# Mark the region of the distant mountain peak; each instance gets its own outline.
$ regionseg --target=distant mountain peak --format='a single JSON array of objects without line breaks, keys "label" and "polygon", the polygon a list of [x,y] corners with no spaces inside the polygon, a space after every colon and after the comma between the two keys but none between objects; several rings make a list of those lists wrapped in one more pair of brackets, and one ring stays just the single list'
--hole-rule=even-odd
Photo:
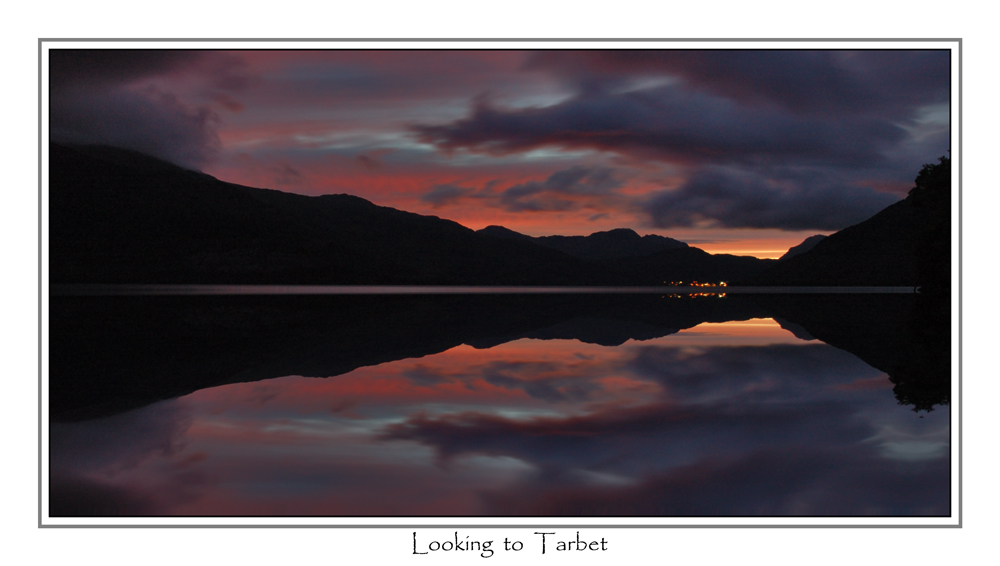
[{"label": "distant mountain peak", "polygon": [[477,231],[477,232],[491,236],[500,238],[524,240],[530,240],[534,238],[527,235],[514,231],[502,226],[495,225],[491,225]]},{"label": "distant mountain peak", "polygon": [[688,248],[688,244],[667,237],[652,235],[641,236],[631,228],[616,228],[611,230],[595,232],[587,236],[566,236],[558,235],[534,237],[519,233],[502,226],[490,225],[477,232],[499,238],[529,241],[541,246],[557,250],[571,256],[589,261],[596,261],[648,256],[664,250]]},{"label": "distant mountain peak", "polygon": [[637,239],[641,237],[633,230],[628,228],[618,228],[610,230],[592,233],[588,238],[612,237],[616,238]]},{"label": "distant mountain peak", "polygon": [[795,256],[802,254],[810,250],[822,241],[826,239],[825,235],[818,234],[809,237],[799,244],[790,248],[784,255],[779,258],[779,261],[783,261]]}]

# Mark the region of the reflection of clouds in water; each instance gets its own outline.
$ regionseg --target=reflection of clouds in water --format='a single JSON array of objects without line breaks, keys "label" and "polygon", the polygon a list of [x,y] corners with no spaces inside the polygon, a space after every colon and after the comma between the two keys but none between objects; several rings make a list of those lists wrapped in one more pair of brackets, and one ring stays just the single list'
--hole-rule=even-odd
[{"label": "reflection of clouds in water", "polygon": [[446,382],[452,381],[452,377],[447,375],[438,368],[432,368],[422,363],[418,363],[411,368],[402,370],[402,375],[412,382],[416,386],[433,387]]},{"label": "reflection of clouds in water", "polygon": [[454,460],[445,468],[429,456],[427,450],[409,444],[382,450],[347,458],[336,452],[329,453],[318,446],[306,451],[284,453],[268,452],[262,456],[256,446],[230,446],[231,453],[217,470],[217,474],[225,478],[206,498],[173,510],[180,514],[291,515],[476,515],[483,509],[478,494],[481,490],[511,485],[532,468],[528,464],[509,457],[465,457]]},{"label": "reflection of clouds in water", "polygon": [[[478,411],[416,416],[385,428],[385,439],[412,440],[436,449],[443,461],[471,454],[512,457],[533,464],[538,471],[523,476],[517,491],[489,497],[491,513],[540,515],[585,514],[706,514],[706,508],[722,514],[940,514],[948,512],[947,458],[948,437],[947,418],[937,423],[914,419],[912,413],[892,410],[885,388],[851,384],[888,378],[850,354],[826,345],[776,345],[760,347],[633,346],[619,366],[631,371],[631,379],[647,379],[664,386],[666,394],[651,396],[640,406],[608,405],[575,415],[507,417]],[[890,460],[911,460],[927,459],[929,467],[901,471]],[[903,426],[907,433],[884,423]],[[698,474],[708,474],[703,486]],[[524,502],[538,499],[537,507]]]},{"label": "reflection of clouds in water", "polygon": [[[50,427],[50,512],[51,516],[138,515],[161,514],[166,505],[198,498],[200,489],[207,479],[197,468],[208,456],[197,452],[178,457],[185,447],[185,436],[193,418],[180,404],[170,401],[98,420],[75,423],[53,423]],[[161,468],[162,472],[149,476],[149,468]]]},{"label": "reflection of clouds in water", "polygon": [[74,423],[53,423],[50,427],[51,466],[55,474],[71,471],[110,476],[134,468],[152,456],[171,456],[182,448],[184,434],[191,423],[192,416],[179,403],[167,401],[154,404],[144,408],[97,420]]},{"label": "reflection of clouds in water", "polygon": [[[522,392],[533,400],[549,404],[565,405],[583,402],[607,402],[618,397],[626,399],[642,394],[647,396],[656,386],[642,379],[635,379],[623,372],[609,379],[621,366],[622,350],[594,345],[573,344],[559,355],[553,356],[553,350],[539,352],[534,340],[524,339],[496,347],[471,359],[459,358],[461,347],[414,363],[410,361],[395,362],[399,374],[415,386],[439,390],[461,388],[468,392],[489,394],[499,390]],[[466,407],[496,406],[495,399],[487,397],[480,403],[471,398],[466,400]],[[557,344],[566,348],[567,341]],[[394,364],[387,364],[383,369],[387,369]]]},{"label": "reflection of clouds in water", "polygon": [[914,419],[912,412],[900,407],[893,411],[878,416],[879,422],[874,423],[876,432],[864,441],[875,445],[882,457],[891,460],[915,463],[949,457],[950,446],[949,411],[947,406],[941,406],[938,411],[922,416],[926,418]]},{"label": "reflection of clouds in water", "polygon": [[[242,414],[231,420],[223,413],[196,420],[187,431],[185,451],[157,458],[148,458],[129,473],[112,478],[119,493],[110,492],[111,482],[91,481],[87,490],[114,495],[131,506],[114,505],[132,514],[228,514],[293,515],[474,513],[479,507],[476,491],[506,485],[532,469],[530,465],[511,457],[465,456],[452,459],[444,469],[430,448],[409,442],[372,444],[370,427],[384,427],[387,423],[379,420],[356,428],[341,426],[346,421],[305,418],[300,421],[255,421]],[[73,484],[64,481],[56,492],[64,507],[70,504]],[[76,505],[97,514],[119,514],[85,501]],[[201,467],[187,473],[184,467]]]},{"label": "reflection of clouds in water", "polygon": [[571,475],[575,475],[579,479],[581,483],[602,486],[618,486],[631,485],[637,483],[634,479],[626,476],[609,473],[578,469],[571,471]]},{"label": "reflection of clouds in water", "polygon": [[546,345],[524,340],[480,352],[463,346],[435,356],[389,363],[328,379],[290,378],[221,387],[99,421],[52,425],[52,507],[68,514],[271,514],[412,515],[499,514],[553,515],[912,514],[948,512],[948,410],[918,420],[904,407],[896,407],[890,391],[877,385],[888,377],[847,353],[825,345],[716,346],[715,341],[700,345],[688,337],[674,346],[668,341],[609,348],[562,341]]},{"label": "reflection of clouds in water", "polygon": [[642,477],[633,485],[569,485],[538,482],[522,483],[511,489],[496,490],[484,495],[488,514],[552,516],[635,516],[650,515],[673,516],[763,516],[948,515],[950,502],[948,486],[949,468],[947,460],[936,460],[919,469],[903,469],[878,459],[865,450],[810,449],[796,447],[770,449],[724,457],[703,459],[691,465],[657,471]]},{"label": "reflection of clouds in water", "polygon": [[[451,365],[447,353],[438,359],[433,358],[402,372],[413,384],[428,387],[459,381],[472,391],[476,389],[476,379],[509,390],[520,390],[538,401],[553,403],[606,400],[609,395],[625,395],[628,390],[642,391],[645,400],[658,396],[658,391],[649,386],[662,387],[683,402],[707,402],[731,396],[781,396],[787,398],[824,395],[816,389],[879,375],[877,371],[850,354],[825,345],[705,346],[682,344],[675,347],[668,342],[662,345],[631,345],[621,348],[586,346],[557,359],[536,360],[518,351],[506,351],[503,346],[490,350],[489,354],[506,358],[477,364]],[[617,387],[611,388],[608,374],[618,374]]]},{"label": "reflection of clouds in water", "polygon": [[591,365],[577,364],[573,367],[551,362],[511,361],[493,361],[481,369],[483,378],[489,383],[509,389],[522,389],[533,398],[552,403],[567,400],[586,400],[595,395],[602,388],[592,381],[594,369]]},{"label": "reflection of clouds in water", "polygon": [[867,425],[851,421],[852,408],[849,403],[829,401],[821,403],[779,403],[771,405],[716,404],[685,407],[667,402],[627,407],[613,407],[589,414],[515,419],[479,412],[438,415],[413,415],[404,422],[384,428],[384,439],[415,441],[435,449],[444,461],[469,453],[514,457],[547,469],[579,469],[634,476],[662,468],[688,464],[709,456],[723,456],[765,447],[799,445],[850,446],[869,432]]},{"label": "reflection of clouds in water", "polygon": [[880,373],[851,354],[825,345],[778,345],[751,347],[745,346],[704,348],[651,346],[638,348],[628,365],[635,374],[662,384],[678,402],[689,403],[709,402],[727,398],[761,402],[825,397],[829,395],[828,387],[876,375]]},{"label": "reflection of clouds in water", "polygon": [[882,455],[887,458],[896,460],[909,461],[919,461],[939,458],[948,453],[948,442],[929,442],[922,440],[915,440],[913,441],[902,441],[884,442],[882,445]]},{"label": "reflection of clouds in water", "polygon": [[[659,396],[661,386],[687,396],[686,401],[708,401],[724,396],[752,392],[771,393],[777,388],[790,395],[801,395],[815,388],[815,381],[843,380],[848,375],[867,377],[878,373],[850,354],[822,345],[803,345],[795,338],[796,345],[773,344],[734,346],[714,346],[730,326],[744,332],[780,333],[777,337],[785,340],[787,333],[772,321],[711,325],[709,345],[698,345],[695,335],[686,335],[674,345],[679,334],[643,346],[634,342],[618,348],[561,340],[550,340],[543,344],[536,340],[522,339],[469,355],[468,347],[459,347],[418,361],[404,360],[381,365],[376,371],[379,375],[403,377],[414,386],[437,391],[490,393],[498,388],[512,392],[521,391],[536,401],[565,404],[585,402],[602,403],[621,396],[620,401],[644,402]],[[467,407],[484,404],[466,396]],[[810,374],[811,383],[800,380],[803,374]],[[364,368],[351,374],[362,375],[371,371]]]}]

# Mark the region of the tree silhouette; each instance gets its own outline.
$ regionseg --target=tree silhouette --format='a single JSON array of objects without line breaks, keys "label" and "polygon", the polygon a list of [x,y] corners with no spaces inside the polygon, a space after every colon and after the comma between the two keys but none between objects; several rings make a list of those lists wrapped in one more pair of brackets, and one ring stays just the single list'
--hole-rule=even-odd
[{"label": "tree silhouette", "polygon": [[946,156],[941,156],[936,164],[925,164],[915,180],[915,185],[909,192],[920,226],[918,238],[917,267],[917,279],[923,293],[948,295],[950,288],[951,264],[951,183],[950,159]]},{"label": "tree silhouette", "polygon": [[913,316],[908,326],[909,352],[890,376],[896,397],[901,404],[912,405],[916,411],[930,411],[934,405],[947,404],[950,399],[951,349],[950,283],[951,273],[951,183],[950,159],[943,155],[936,164],[925,164],[915,180],[915,185],[909,192],[919,224],[917,262],[917,276],[921,291],[914,305]]}]

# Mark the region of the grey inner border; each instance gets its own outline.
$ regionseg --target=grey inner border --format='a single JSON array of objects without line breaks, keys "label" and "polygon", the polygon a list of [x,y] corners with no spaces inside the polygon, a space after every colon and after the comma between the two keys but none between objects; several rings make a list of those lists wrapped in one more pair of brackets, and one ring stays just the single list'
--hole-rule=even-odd
[{"label": "grey inner border", "polygon": [[277,42],[290,43],[320,42],[341,44],[386,42],[401,43],[457,42],[476,43],[498,42],[509,43],[564,43],[577,42],[600,43],[631,43],[646,42],[669,43],[727,42],[750,43],[811,43],[828,42],[847,43],[888,42],[957,43],[958,63],[958,114],[957,135],[959,154],[963,148],[962,109],[962,38],[721,38],[478,38],[295,38],[289,39],[211,38],[205,39],[174,38],[38,38],[38,317],[38,474],[38,528],[343,528],[418,528],[422,529],[445,528],[624,528],[632,529],[699,528],[963,528],[962,437],[962,159],[958,168],[958,287],[956,291],[958,300],[958,385],[959,410],[956,418],[958,428],[957,497],[952,503],[957,509],[958,524],[954,525],[807,525],[793,524],[745,525],[741,524],[683,525],[608,524],[602,525],[558,524],[453,524],[449,523],[418,525],[407,524],[351,525],[253,525],[231,524],[196,525],[143,525],[125,524],[79,525],[43,525],[42,489],[43,481],[42,452],[43,448],[42,395],[43,282],[42,275],[42,190],[42,159],[43,141],[48,139],[43,130],[43,106],[42,89],[45,79],[42,72],[43,47],[45,43],[70,42],[120,42],[139,43],[160,42],[193,43]]}]

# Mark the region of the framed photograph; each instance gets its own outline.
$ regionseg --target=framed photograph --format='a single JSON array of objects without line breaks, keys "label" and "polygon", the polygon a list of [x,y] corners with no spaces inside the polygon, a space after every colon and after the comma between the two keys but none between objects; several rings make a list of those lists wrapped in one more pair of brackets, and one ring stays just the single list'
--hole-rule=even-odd
[{"label": "framed photograph", "polygon": [[[517,552],[513,542],[554,552],[608,550],[601,527],[714,526],[959,526],[959,275],[960,59],[959,41],[102,41],[42,40],[41,49],[42,227],[41,516],[42,526],[412,526],[412,554]],[[436,536],[419,528],[539,526],[525,541],[488,540],[472,531]]]}]

